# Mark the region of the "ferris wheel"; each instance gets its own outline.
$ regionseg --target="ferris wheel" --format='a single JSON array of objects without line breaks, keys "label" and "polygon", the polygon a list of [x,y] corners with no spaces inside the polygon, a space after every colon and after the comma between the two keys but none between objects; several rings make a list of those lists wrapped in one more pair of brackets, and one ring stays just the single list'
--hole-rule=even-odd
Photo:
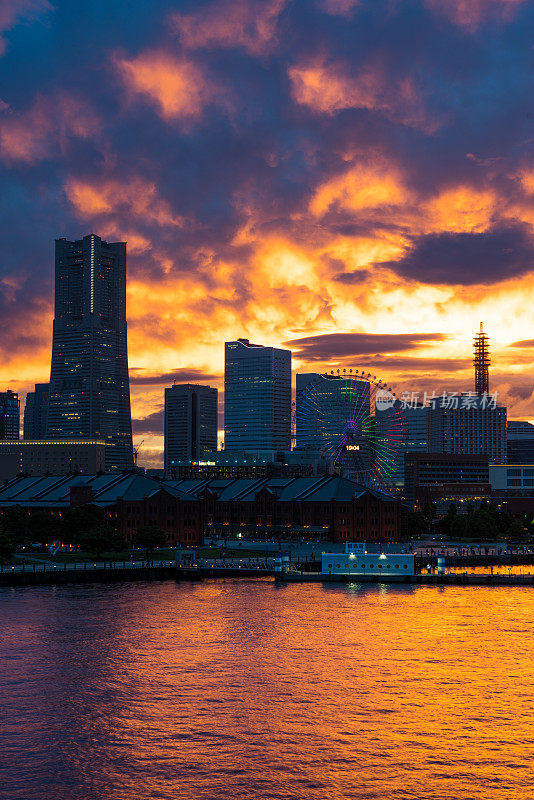
[{"label": "ferris wheel", "polygon": [[351,369],[329,373],[297,376],[296,415],[296,448],[321,451],[333,471],[368,487],[384,490],[392,489],[402,469],[403,452],[406,435],[406,415],[393,390],[371,373]]}]

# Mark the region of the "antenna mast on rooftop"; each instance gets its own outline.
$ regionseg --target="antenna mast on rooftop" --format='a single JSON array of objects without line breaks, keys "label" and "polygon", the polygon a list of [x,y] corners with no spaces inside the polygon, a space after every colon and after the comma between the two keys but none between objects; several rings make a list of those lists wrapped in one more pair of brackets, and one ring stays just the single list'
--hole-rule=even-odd
[{"label": "antenna mast on rooftop", "polygon": [[473,363],[475,370],[475,393],[480,396],[485,394],[489,394],[489,367],[490,363],[489,337],[483,330],[483,323],[480,321],[480,332],[475,335],[474,340],[474,358]]}]

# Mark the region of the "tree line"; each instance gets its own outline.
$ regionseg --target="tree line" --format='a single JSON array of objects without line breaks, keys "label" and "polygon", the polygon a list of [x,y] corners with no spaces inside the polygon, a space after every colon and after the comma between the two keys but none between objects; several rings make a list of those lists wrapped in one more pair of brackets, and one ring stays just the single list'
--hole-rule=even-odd
[{"label": "tree line", "polygon": [[438,518],[435,503],[425,503],[421,510],[416,511],[403,506],[402,519],[402,531],[404,536],[414,538],[435,534],[444,537],[454,539],[484,539],[488,540],[505,539],[510,543],[523,544],[534,539],[534,520],[516,518],[516,517],[483,499],[476,510],[471,503],[467,504],[466,513],[459,514],[455,504],[451,503],[447,512],[444,516]]},{"label": "tree line", "polygon": [[82,552],[99,559],[104,553],[124,553],[128,545],[143,548],[149,557],[153,550],[166,544],[166,537],[164,532],[156,526],[143,526],[138,529],[132,541],[127,543],[124,537],[111,522],[105,510],[97,506],[89,504],[64,511],[60,517],[41,510],[29,514],[20,506],[13,506],[5,508],[0,518],[0,559],[7,560],[16,552],[36,543],[48,544],[58,540],[63,544],[73,545]]}]

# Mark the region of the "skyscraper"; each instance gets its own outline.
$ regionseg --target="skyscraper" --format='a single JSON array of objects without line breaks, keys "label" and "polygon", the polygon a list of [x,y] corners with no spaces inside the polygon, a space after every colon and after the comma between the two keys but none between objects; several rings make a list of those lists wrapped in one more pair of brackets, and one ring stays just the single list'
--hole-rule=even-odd
[{"label": "skyscraper", "polygon": [[55,277],[55,307],[47,436],[53,439],[78,439],[89,438],[103,440],[109,445],[106,451],[106,468],[113,470],[132,469],[133,457],[127,352],[126,297],[126,242],[108,243],[92,233],[77,241],[56,240]]},{"label": "skyscraper", "polygon": [[172,462],[187,460],[200,460],[206,453],[217,449],[217,389],[203,385],[183,384],[165,388],[164,432],[164,458],[165,474],[170,477]]},{"label": "skyscraper", "polygon": [[[370,384],[363,380],[347,380],[346,376],[337,374],[297,373],[296,378],[296,447],[314,450],[320,450],[329,444],[332,440],[341,439],[348,419],[350,419],[355,403],[360,401],[363,411],[363,416],[368,419],[371,415],[370,396]],[[314,387],[311,397],[308,392],[310,386]]]},{"label": "skyscraper", "polygon": [[[360,482],[376,460],[377,427],[371,413],[371,387],[369,381],[354,379],[350,376],[339,374],[297,373],[296,381],[296,448],[320,452],[328,464],[329,469]],[[356,407],[360,410],[353,420],[354,411]]]},{"label": "skyscraper", "polygon": [[35,391],[27,393],[24,412],[23,429],[23,440],[41,440],[46,438],[50,383],[39,383],[35,385]]},{"label": "skyscraper", "polygon": [[224,400],[225,438],[225,449],[264,449],[289,450],[291,442],[291,351],[282,349],[253,344],[247,339],[240,339],[225,343],[225,396]]},{"label": "skyscraper", "polygon": [[10,390],[4,392],[0,392],[0,440],[19,440],[20,413],[20,404],[18,394]]}]

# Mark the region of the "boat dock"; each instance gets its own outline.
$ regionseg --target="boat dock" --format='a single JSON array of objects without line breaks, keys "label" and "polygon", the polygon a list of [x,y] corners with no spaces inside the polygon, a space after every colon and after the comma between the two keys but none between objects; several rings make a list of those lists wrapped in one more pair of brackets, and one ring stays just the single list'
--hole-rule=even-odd
[{"label": "boat dock", "polygon": [[507,574],[459,573],[402,575],[371,575],[325,574],[318,572],[304,572],[288,571],[275,574],[275,581],[283,583],[298,583],[319,582],[352,584],[357,583],[433,585],[454,586],[521,586],[534,587],[534,574]]}]

